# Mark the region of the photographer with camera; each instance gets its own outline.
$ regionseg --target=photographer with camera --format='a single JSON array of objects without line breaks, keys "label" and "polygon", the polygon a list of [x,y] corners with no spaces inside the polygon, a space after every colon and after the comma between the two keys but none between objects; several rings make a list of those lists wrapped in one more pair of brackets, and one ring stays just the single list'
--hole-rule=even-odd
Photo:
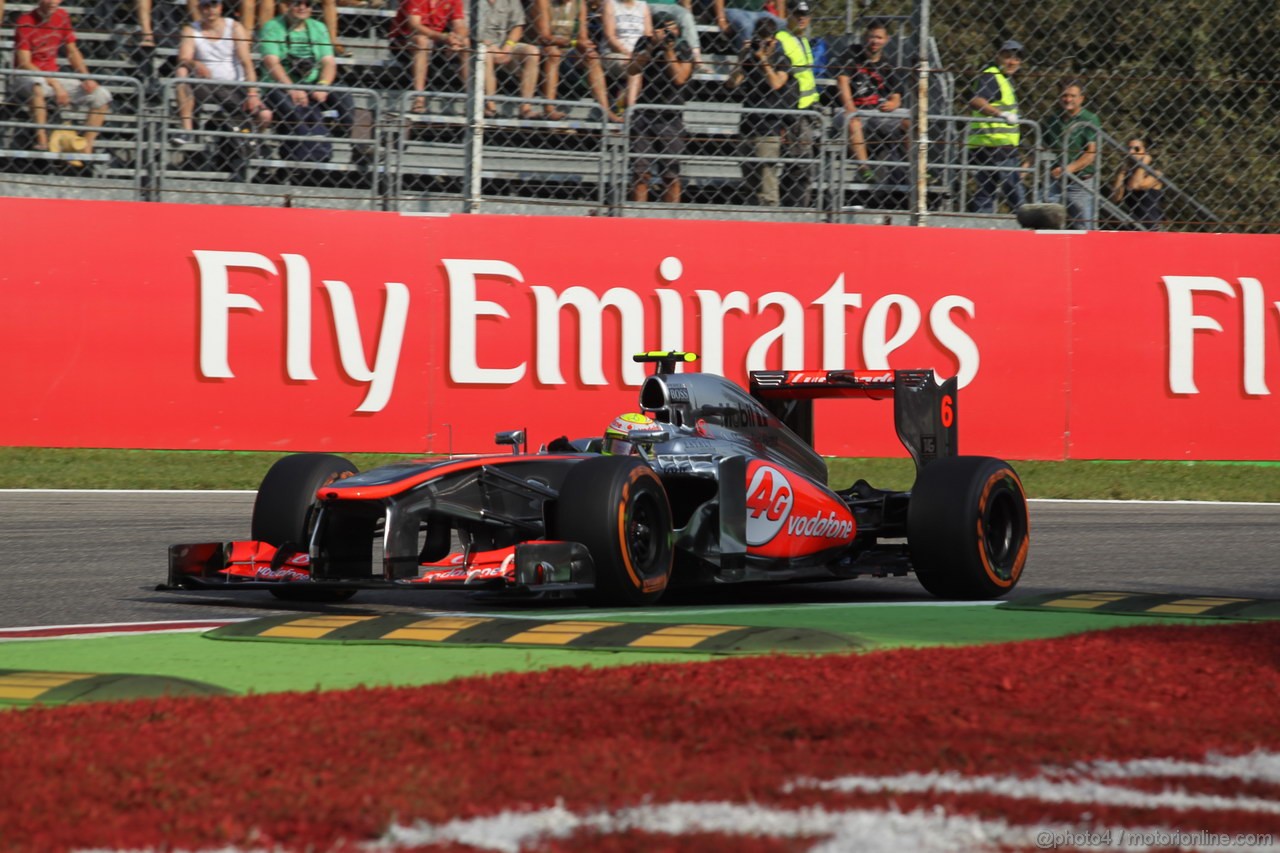
[{"label": "photographer with camera", "polygon": [[[637,41],[626,69],[630,83],[641,81],[641,93],[637,108],[632,111],[631,136],[635,158],[632,200],[640,202],[648,201],[651,180],[660,175],[663,183],[662,200],[669,203],[679,203],[681,199],[680,163],[678,157],[684,153],[686,138],[682,108],[686,98],[684,88],[692,75],[693,67],[692,49],[680,37],[679,25],[669,14],[658,12],[653,14],[653,34]],[[653,109],[651,105],[672,106],[678,109]]]},{"label": "photographer with camera", "polygon": [[[265,23],[259,31],[259,48],[263,68],[262,81],[288,85],[331,86],[337,76],[337,64],[328,30],[324,24],[312,17],[313,0],[289,0],[285,13]],[[349,93],[310,89],[271,88],[266,90],[264,101],[275,117],[281,132],[306,136],[330,136],[324,120],[333,119],[344,136],[349,134],[352,117],[352,101]],[[284,147],[302,154],[293,159],[328,161],[332,147],[328,142]]]},{"label": "photographer with camera", "polygon": [[763,206],[780,206],[778,163],[786,117],[782,112],[754,112],[758,110],[786,111],[793,108],[796,98],[791,62],[776,40],[777,26],[772,18],[762,18],[756,26],[754,38],[743,44],[736,66],[725,82],[726,88],[740,92],[740,102],[745,109],[741,124],[741,134],[753,147],[754,161],[746,164],[744,170],[752,188],[756,204]]}]

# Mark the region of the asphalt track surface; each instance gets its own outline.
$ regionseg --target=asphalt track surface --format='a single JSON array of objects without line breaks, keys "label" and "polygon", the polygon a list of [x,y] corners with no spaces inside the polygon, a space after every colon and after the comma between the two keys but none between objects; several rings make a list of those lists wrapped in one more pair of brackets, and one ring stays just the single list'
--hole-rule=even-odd
[{"label": "asphalt track surface", "polygon": [[[253,492],[50,492],[26,490],[0,492],[0,628],[78,624],[242,618],[325,608],[291,604],[287,608],[266,593],[166,593],[153,590],[165,578],[167,547],[173,543],[230,540],[247,536]],[[1219,595],[1280,599],[1280,504],[1248,504],[1032,501],[1032,548],[1028,566],[1014,596],[1063,591],[1125,591]],[[836,583],[739,587],[676,591],[665,598],[659,608],[704,607],[709,604],[779,604],[851,602],[887,603],[932,601],[912,577],[897,579],[861,579]],[[370,612],[399,613],[439,610],[491,612],[507,608],[516,613],[575,606],[572,602],[522,602],[506,604],[465,592],[363,592],[350,603]]]}]

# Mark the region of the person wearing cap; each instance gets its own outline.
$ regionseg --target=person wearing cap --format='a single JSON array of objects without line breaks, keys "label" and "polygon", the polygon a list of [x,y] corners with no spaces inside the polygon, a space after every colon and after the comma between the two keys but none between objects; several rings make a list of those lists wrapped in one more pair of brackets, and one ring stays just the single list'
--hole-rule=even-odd
[{"label": "person wearing cap", "polygon": [[327,27],[313,17],[313,0],[288,0],[286,11],[262,26],[259,33],[259,49],[262,65],[262,80],[292,86],[301,85],[316,88],[269,88],[264,100],[285,133],[299,126],[320,124],[327,114],[334,116],[339,125],[349,129],[352,116],[352,102],[349,93],[329,91],[336,78],[338,68],[331,39]]},{"label": "person wearing cap", "polygon": [[[279,14],[287,4],[287,0],[240,0],[238,10],[240,22],[251,32],[256,30]],[[321,5],[322,18],[327,29],[336,55],[340,57],[350,57],[350,51],[339,43],[338,20],[338,0],[318,0]],[[367,2],[371,7],[380,8],[385,0],[344,0],[343,5],[363,5]],[[187,11],[193,20],[198,19],[198,0],[186,0]]]},{"label": "person wearing cap", "polygon": [[[257,76],[250,54],[248,33],[244,26],[233,18],[223,16],[223,0],[198,0],[199,18],[182,27],[175,75],[179,78],[225,82],[247,82],[250,86],[179,84],[176,89],[181,126],[188,135],[194,130],[194,110],[197,103],[210,100],[232,111],[242,110],[255,118],[259,132],[266,132],[272,113],[266,108],[256,85]],[[173,142],[185,144],[186,136],[174,136]]]},{"label": "person wearing cap", "polygon": [[680,156],[684,153],[687,137],[681,108],[686,100],[685,87],[693,73],[692,49],[680,37],[678,22],[666,13],[659,12],[652,15],[653,34],[637,41],[626,69],[631,82],[643,77],[642,104],[634,110],[631,128],[632,150],[634,154],[632,200],[643,203],[649,200],[651,182],[659,177],[663,181],[662,201],[674,204],[681,202]]},{"label": "person wearing cap", "polygon": [[972,121],[968,123],[967,143],[970,165],[984,167],[975,171],[975,192],[969,204],[970,213],[994,213],[998,191],[1012,212],[1025,202],[1025,193],[1022,181],[1018,148],[1020,141],[1018,103],[1012,80],[1022,63],[1023,45],[1015,40],[1007,40],[1001,45],[996,61],[981,72],[969,103]]},{"label": "person wearing cap", "polygon": [[[780,31],[788,25],[784,18],[766,11],[768,0],[733,0],[732,6],[725,0],[713,0],[713,6],[716,22],[722,33],[728,35],[735,46],[740,46],[752,38],[757,22],[765,17],[772,17]],[[776,0],[775,6],[781,15],[785,15],[787,10],[787,0]]]},{"label": "person wearing cap", "polygon": [[1094,227],[1094,213],[1098,188],[1095,163],[1098,149],[1097,137],[1101,127],[1099,116],[1083,107],[1085,100],[1083,84],[1075,80],[1068,80],[1061,85],[1059,101],[1062,109],[1045,120],[1041,140],[1044,153],[1054,164],[1050,170],[1047,192],[1047,201],[1066,204],[1069,228],[1088,229]]},{"label": "person wearing cap", "polygon": [[777,35],[778,42],[791,64],[791,75],[795,83],[793,108],[810,113],[792,118],[783,134],[783,157],[786,164],[783,174],[783,203],[789,206],[808,207],[812,205],[813,162],[821,132],[821,124],[816,112],[819,102],[814,65],[813,49],[806,34],[811,21],[811,11],[807,0],[799,0],[791,5],[785,26]]}]

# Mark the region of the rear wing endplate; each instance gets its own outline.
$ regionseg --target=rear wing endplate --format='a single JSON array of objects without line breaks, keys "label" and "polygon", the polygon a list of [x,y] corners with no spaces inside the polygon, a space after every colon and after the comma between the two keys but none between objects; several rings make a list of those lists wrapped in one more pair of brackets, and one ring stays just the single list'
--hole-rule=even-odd
[{"label": "rear wing endplate", "polygon": [[750,371],[750,393],[808,444],[813,445],[813,399],[837,398],[893,399],[895,427],[898,437],[913,458],[918,472],[933,459],[958,455],[958,405],[956,376],[938,384],[932,369],[883,371]]}]

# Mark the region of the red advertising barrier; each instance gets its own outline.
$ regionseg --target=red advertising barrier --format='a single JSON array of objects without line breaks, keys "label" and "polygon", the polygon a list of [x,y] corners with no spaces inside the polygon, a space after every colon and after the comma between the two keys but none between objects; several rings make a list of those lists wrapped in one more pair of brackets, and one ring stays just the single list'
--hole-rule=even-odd
[{"label": "red advertising barrier", "polygon": [[[1015,458],[1280,459],[1280,236],[1038,233],[769,223],[475,216],[415,217],[384,213],[0,199],[4,264],[0,346],[6,368],[0,442],[22,446],[468,452],[490,449],[497,430],[527,427],[531,442],[596,434],[619,412],[634,409],[643,369],[628,357],[645,349],[680,348],[700,353],[698,368],[743,380],[749,368],[929,368],[961,378],[961,451]],[[818,448],[832,455],[900,455],[889,402],[826,401],[819,407]]]}]

